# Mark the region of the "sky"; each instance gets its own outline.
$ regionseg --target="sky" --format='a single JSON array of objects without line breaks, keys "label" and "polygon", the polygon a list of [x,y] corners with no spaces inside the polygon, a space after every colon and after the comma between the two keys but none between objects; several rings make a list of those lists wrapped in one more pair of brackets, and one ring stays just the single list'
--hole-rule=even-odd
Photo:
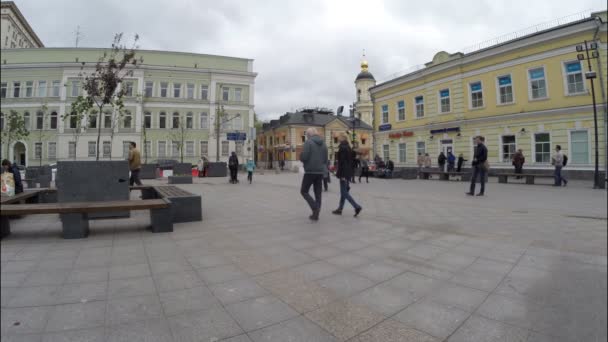
[{"label": "sky", "polygon": [[32,27],[47,47],[75,47],[75,32],[78,25],[82,34],[79,47],[109,47],[115,33],[123,32],[127,38],[139,33],[141,49],[167,50],[230,56],[254,59],[254,71],[258,73],[255,83],[255,111],[262,120],[275,119],[286,112],[305,106],[335,108],[352,103],[356,97],[354,80],[359,71],[363,50],[369,63],[369,70],[379,83],[432,60],[434,54],[442,50],[453,53],[505,34],[578,13],[605,10],[605,0],[521,0],[499,1],[494,0],[422,1],[387,0],[383,1],[339,0],[313,0],[303,1],[281,0],[213,0],[98,0],[94,2],[82,0],[14,0]]}]

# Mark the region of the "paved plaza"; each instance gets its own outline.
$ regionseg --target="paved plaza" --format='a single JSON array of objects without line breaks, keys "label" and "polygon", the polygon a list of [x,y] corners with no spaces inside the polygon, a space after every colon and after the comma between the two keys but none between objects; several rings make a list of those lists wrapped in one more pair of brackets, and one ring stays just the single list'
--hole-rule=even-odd
[{"label": "paved plaza", "polygon": [[202,196],[203,222],[176,224],[174,233],[154,234],[144,230],[149,220],[147,212],[134,212],[130,219],[93,221],[88,239],[61,240],[61,225],[57,215],[28,216],[12,222],[12,235],[1,241],[1,341],[169,341],[280,342],[369,341],[529,342],[570,341],[599,342],[607,339],[607,264],[606,191],[591,190],[589,182],[571,182],[567,188],[517,184],[488,184],[486,197],[465,197],[466,183],[456,182],[370,179],[370,184],[353,184],[352,193],[364,208],[359,218],[354,218],[352,208],[347,206],[342,217],[330,214],[338,202],[338,183],[334,180],[324,198],[320,222],[309,222],[309,210],[299,193],[300,174],[255,174],[254,184],[229,184],[226,179],[195,179],[195,184],[181,187]]}]

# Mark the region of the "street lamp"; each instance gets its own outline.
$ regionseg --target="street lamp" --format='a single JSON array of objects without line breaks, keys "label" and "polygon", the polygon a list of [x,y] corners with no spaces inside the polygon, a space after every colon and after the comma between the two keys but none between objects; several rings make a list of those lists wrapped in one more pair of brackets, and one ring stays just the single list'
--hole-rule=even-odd
[{"label": "street lamp", "polygon": [[356,135],[356,131],[355,133],[356,127],[356,122],[360,119],[361,113],[357,113],[356,110],[356,103],[354,103],[350,106],[350,110],[352,125],[352,142],[353,148],[355,148],[356,140],[355,142]]},{"label": "street lamp", "polygon": [[[597,189],[603,188],[600,182],[599,169],[599,155],[598,132],[597,112],[593,78],[596,78],[596,72],[592,71],[591,64],[591,59],[599,58],[599,53],[597,50],[597,43],[592,41],[589,45],[585,39],[584,44],[580,44],[576,46],[577,58],[580,61],[587,60],[588,66],[588,72],[585,73],[585,78],[590,80],[591,88],[591,93],[593,106],[594,120],[595,152],[594,187],[592,188]],[[590,54],[590,49],[591,51],[591,57]]]}]

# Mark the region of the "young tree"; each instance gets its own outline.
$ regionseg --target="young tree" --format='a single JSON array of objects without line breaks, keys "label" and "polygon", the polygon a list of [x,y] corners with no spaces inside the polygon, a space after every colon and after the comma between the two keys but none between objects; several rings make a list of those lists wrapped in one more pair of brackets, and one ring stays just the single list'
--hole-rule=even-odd
[{"label": "young tree", "polygon": [[[62,121],[68,121],[69,123],[67,130],[72,133],[76,152],[77,149],[79,138],[82,134],[87,128],[89,123],[89,110],[91,107],[87,104],[83,98],[83,96],[79,96],[77,100],[72,104],[71,113],[65,113],[62,117]],[[76,160],[76,153],[74,153],[73,159]]]},{"label": "young tree", "polygon": [[90,109],[95,108],[98,112],[98,131],[96,151],[96,160],[99,160],[99,156],[103,110],[107,106],[111,107],[113,113],[117,110],[122,111],[124,107],[123,98],[126,93],[126,89],[118,87],[126,77],[131,77],[135,68],[144,61],[142,58],[136,58],[137,41],[139,40],[139,36],[135,34],[133,45],[129,48],[121,42],[124,34],[120,33],[115,35],[110,52],[105,52],[96,64],[94,71],[88,74],[84,70],[86,63],[82,63],[81,71],[80,75],[84,78],[83,86],[86,96],[79,96],[72,107],[84,110],[84,113],[88,113]]},{"label": "young tree", "polygon": [[[177,128],[173,128],[169,134],[169,138],[173,143],[177,144],[177,148],[180,155],[180,163],[183,163],[184,155],[184,149],[185,141],[190,138],[190,133],[188,130],[185,117],[181,114],[177,119]],[[171,118],[174,120],[177,118]]]},{"label": "young tree", "polygon": [[142,121],[142,134],[143,140],[142,149],[144,160],[144,164],[147,164],[147,159],[148,155],[147,144],[148,140],[147,139],[147,131],[145,119],[143,120]]},{"label": "young tree", "polygon": [[26,138],[29,134],[29,132],[25,126],[25,122],[24,117],[14,110],[10,110],[8,117],[2,119],[6,120],[5,121],[4,128],[2,131],[1,137],[2,145],[4,145],[6,149],[6,158],[8,158],[11,144],[21,139]]}]

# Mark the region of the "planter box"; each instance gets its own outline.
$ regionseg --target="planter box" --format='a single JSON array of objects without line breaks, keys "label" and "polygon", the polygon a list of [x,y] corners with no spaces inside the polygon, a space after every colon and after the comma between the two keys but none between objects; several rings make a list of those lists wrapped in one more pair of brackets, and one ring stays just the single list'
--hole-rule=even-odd
[{"label": "planter box", "polygon": [[[129,169],[127,160],[119,161],[58,161],[56,184],[57,188],[57,199],[58,203],[69,202],[104,201],[123,200],[129,200]],[[91,213],[87,216],[91,219],[117,217],[130,217],[130,211],[121,211],[119,212],[97,213]]]},{"label": "planter box", "polygon": [[173,174],[176,175],[191,175],[192,169],[192,164],[188,163],[178,163],[173,166]]},{"label": "planter box", "polygon": [[160,174],[159,174],[157,165],[155,164],[142,164],[141,166],[140,175],[140,179],[153,179],[160,178]]},{"label": "planter box", "polygon": [[168,184],[193,184],[193,181],[192,176],[169,176],[168,179]]},{"label": "planter box", "polygon": [[227,163],[223,162],[210,162],[209,164],[208,173],[207,177],[226,177],[227,175]]}]

